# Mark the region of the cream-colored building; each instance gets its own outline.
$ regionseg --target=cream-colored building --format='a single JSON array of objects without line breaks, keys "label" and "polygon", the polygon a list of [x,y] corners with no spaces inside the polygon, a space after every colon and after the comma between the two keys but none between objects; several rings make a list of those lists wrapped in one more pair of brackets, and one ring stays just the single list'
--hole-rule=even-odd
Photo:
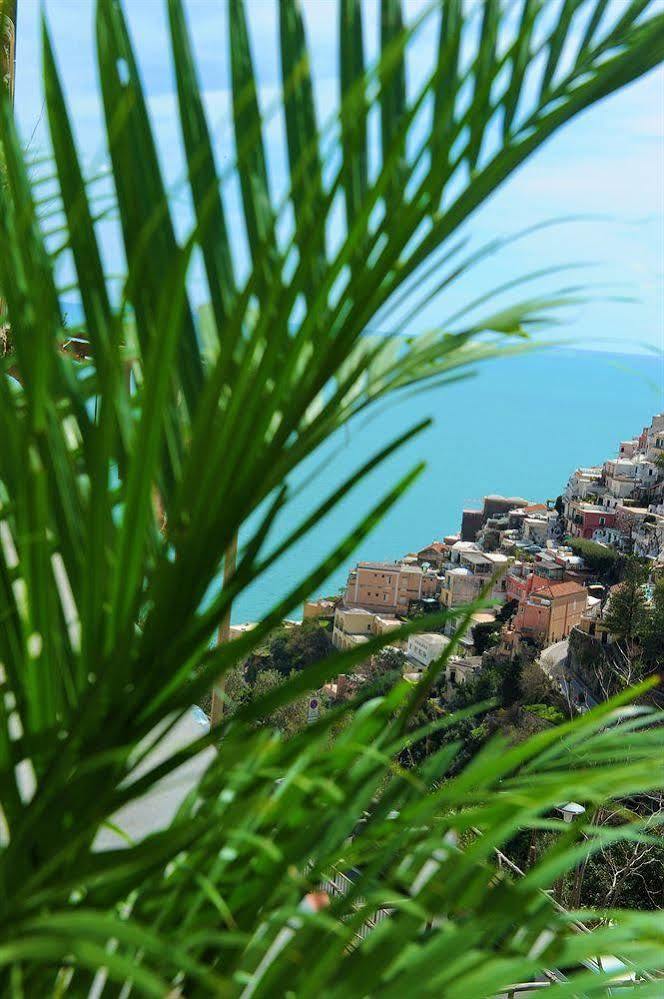
[{"label": "cream-colored building", "polygon": [[458,607],[470,603],[477,598],[483,581],[466,567],[455,566],[445,572],[444,579],[440,595],[440,602],[442,606],[449,608]]},{"label": "cream-colored building", "polygon": [[647,458],[651,461],[655,461],[660,453],[664,453],[664,413],[654,416],[649,427],[644,430],[645,440],[645,451]]},{"label": "cream-colored building", "polygon": [[[459,552],[457,562],[445,571],[440,591],[440,604],[448,608],[460,607],[477,599],[481,591],[489,582],[492,576],[504,570],[513,560],[509,555],[497,552],[484,552],[477,549],[466,549]],[[506,578],[504,573],[494,580],[490,595],[491,599],[506,600]]]},{"label": "cream-colored building", "polygon": [[[333,645],[338,649],[351,648],[368,641],[370,637],[387,634],[398,630],[403,623],[395,617],[385,614],[377,614],[363,608],[342,606],[337,606],[335,611],[332,638]],[[395,641],[396,646],[402,644],[399,640]]]},{"label": "cream-colored building", "polygon": [[427,563],[438,568],[445,564],[449,559],[450,545],[443,542],[435,541],[429,545],[417,552],[417,559],[420,564]]},{"label": "cream-colored building", "polygon": [[305,601],[303,608],[303,616],[305,619],[310,618],[328,618],[333,616],[335,611],[335,601],[326,599]]},{"label": "cream-colored building", "polygon": [[478,674],[482,667],[482,660],[481,656],[464,657],[456,656],[451,656],[446,664],[446,680],[448,688],[448,694],[452,692],[455,687],[466,683]]},{"label": "cream-colored building", "polygon": [[345,594],[345,602],[348,607],[360,607],[377,613],[390,615],[407,613],[412,601],[435,598],[441,584],[436,571],[424,569],[418,565],[383,562],[360,562],[349,574]]},{"label": "cream-colored building", "polygon": [[395,617],[387,615],[375,614],[373,624],[373,632],[377,635],[382,635],[390,633],[398,629],[402,626],[402,621]]},{"label": "cream-colored building", "polygon": [[341,650],[354,647],[367,642],[373,633],[375,615],[365,609],[353,607],[349,608],[338,606],[335,612],[332,639],[334,647]]},{"label": "cream-colored building", "polygon": [[545,548],[547,540],[551,537],[551,523],[555,515],[547,514],[539,516],[532,516],[524,518],[522,530],[522,538],[526,540]]}]

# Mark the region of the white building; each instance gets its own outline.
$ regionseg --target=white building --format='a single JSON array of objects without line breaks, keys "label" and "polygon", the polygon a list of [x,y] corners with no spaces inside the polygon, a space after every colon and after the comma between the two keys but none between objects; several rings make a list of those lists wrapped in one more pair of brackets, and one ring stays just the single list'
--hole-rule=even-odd
[{"label": "white building", "polygon": [[528,516],[524,519],[522,536],[524,540],[530,541],[534,544],[544,547],[547,541],[552,535],[552,522],[557,519],[556,513],[536,516]]},{"label": "white building", "polygon": [[649,460],[654,461],[658,455],[664,452],[664,412],[653,417],[650,427],[645,429],[645,453]]},{"label": "white building", "polygon": [[632,458],[618,458],[609,460],[604,463],[604,476],[607,489],[611,496],[622,499],[632,496],[636,488],[636,480],[637,462]]},{"label": "white building", "polygon": [[590,494],[597,495],[602,489],[601,481],[602,477],[602,466],[592,466],[578,469],[571,475],[563,494],[563,499],[581,498],[584,499]]},{"label": "white building", "polygon": [[593,533],[592,540],[597,543],[609,545],[617,545],[621,543],[623,539],[623,535],[621,530],[615,527],[602,527],[596,529]]},{"label": "white building", "polygon": [[654,486],[658,482],[663,475],[656,464],[643,455],[639,455],[634,460],[636,464],[636,477],[637,481],[641,486],[648,487]]},{"label": "white building", "polygon": [[462,555],[472,552],[476,553],[482,551],[477,543],[470,541],[463,541],[459,540],[452,545],[450,549],[449,558],[450,562],[454,564],[460,563]]},{"label": "white building", "polygon": [[633,552],[636,556],[654,559],[664,550],[664,516],[649,512],[642,521],[635,525],[632,536]]},{"label": "white building", "polygon": [[409,636],[406,654],[410,660],[425,668],[441,656],[445,648],[450,643],[450,639],[442,635],[435,633],[425,633]]}]

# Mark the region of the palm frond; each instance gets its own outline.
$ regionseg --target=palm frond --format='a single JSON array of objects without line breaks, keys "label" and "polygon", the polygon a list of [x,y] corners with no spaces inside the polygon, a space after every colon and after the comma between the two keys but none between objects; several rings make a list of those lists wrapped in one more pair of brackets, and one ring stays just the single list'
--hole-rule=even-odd
[{"label": "palm frond", "polygon": [[[382,4],[379,62],[367,66],[360,0],[339,0],[340,101],[333,118],[318,130],[305,23],[296,0],[280,0],[279,29],[288,176],[285,194],[276,197],[244,3],[228,0],[235,159],[219,172],[181,3],[168,0],[170,36],[194,225],[179,245],[133,47],[120,2],[98,0],[95,38],[112,174],[85,177],[46,25],[43,38],[44,82],[53,156],[33,172],[20,147],[8,100],[0,99],[0,143],[6,174],[0,189],[0,287],[11,329],[22,389],[0,377],[0,922],[0,990],[15,995],[118,994],[305,995],[406,994],[485,995],[546,971],[559,993],[606,994],[600,954],[621,955],[643,980],[658,966],[662,926],[646,913],[611,913],[598,934],[585,932],[541,890],[607,839],[588,823],[583,848],[567,835],[523,878],[496,865],[498,854],[519,830],[541,828],[557,803],[573,794],[593,805],[660,787],[661,718],[652,711],[632,717],[623,698],[516,748],[493,741],[457,774],[455,741],[409,771],[397,761],[403,745],[465,719],[453,716],[411,731],[424,692],[404,684],[347,712],[331,713],[287,742],[259,723],[282,703],[315,688],[388,642],[388,636],[315,665],[235,715],[219,734],[196,728],[189,706],[341,565],[423,469],[410,468],[322,560],[289,579],[256,629],[235,642],[211,649],[211,639],[233,603],[359,482],[424,428],[416,425],[374,455],[275,541],[276,518],[291,515],[294,474],[336,430],[381,399],[447,383],[496,353],[522,350],[531,332],[582,294],[574,285],[499,305],[493,300],[532,276],[477,296],[435,330],[411,329],[421,305],[440,296],[502,241],[470,252],[460,227],[528,156],[579,111],[646,72],[663,58],[664,16],[643,2],[625,4],[612,20],[603,0],[564,3],[556,21],[541,0],[525,0],[516,19],[511,5],[492,0],[469,11],[452,1],[406,24],[399,0]],[[60,349],[66,338],[54,268],[65,251],[73,258],[90,354],[84,364]],[[127,264],[119,298],[112,294],[99,247],[97,181],[110,179]],[[191,255],[201,249],[210,303],[199,329],[189,285]],[[420,32],[440,31],[434,61],[415,88],[407,86]],[[336,877],[345,887],[323,913],[302,909],[303,895]],[[176,802],[134,839],[123,827],[172,791]],[[243,529],[237,568],[221,586],[225,553]],[[240,181],[242,234],[227,205],[229,182]],[[627,840],[652,834],[628,819],[612,835]],[[393,310],[399,318],[386,336],[372,325]],[[248,274],[237,249],[243,234],[250,250]],[[371,115],[380,120],[380,142],[371,140]],[[426,626],[417,620],[403,627],[404,637]]]}]

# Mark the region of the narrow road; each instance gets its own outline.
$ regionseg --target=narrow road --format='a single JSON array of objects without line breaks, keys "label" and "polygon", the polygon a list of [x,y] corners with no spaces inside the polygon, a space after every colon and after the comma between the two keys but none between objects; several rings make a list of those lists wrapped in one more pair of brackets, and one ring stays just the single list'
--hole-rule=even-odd
[{"label": "narrow road", "polygon": [[[145,836],[163,829],[169,825],[187,794],[195,787],[214,755],[214,748],[208,747],[158,783],[144,796],[128,804],[113,817],[113,825],[122,830],[122,835],[109,825],[100,829],[94,844],[94,850],[101,851],[126,847],[129,840],[134,843],[140,842]],[[137,778],[205,734],[209,729],[208,720],[200,708],[193,707],[185,714],[136,770],[133,776]]]},{"label": "narrow road", "polygon": [[540,656],[540,664],[547,674],[553,679],[558,681],[563,676],[565,664],[568,656],[568,640],[564,640],[555,643],[543,650]]},{"label": "narrow road", "polygon": [[577,706],[580,712],[584,713],[599,704],[588,688],[577,676],[570,672],[567,665],[569,646],[568,639],[553,644],[542,651],[539,660],[541,667],[553,681],[557,683],[563,695],[567,701]]}]

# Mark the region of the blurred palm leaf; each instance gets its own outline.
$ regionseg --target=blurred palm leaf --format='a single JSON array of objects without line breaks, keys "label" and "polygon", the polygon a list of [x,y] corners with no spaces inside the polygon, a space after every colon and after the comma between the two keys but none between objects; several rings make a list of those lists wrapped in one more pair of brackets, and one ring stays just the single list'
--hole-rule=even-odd
[{"label": "blurred palm leaf", "polygon": [[[117,212],[128,264],[119,307],[113,306],[97,240],[96,200],[79,162],[48,34],[44,33],[44,78],[55,168],[29,179],[7,101],[0,104],[0,134],[7,178],[0,194],[0,290],[6,299],[24,391],[0,380],[0,654],[2,690],[0,705],[0,970],[3,992],[31,995],[119,992],[250,995],[395,992],[483,995],[548,968],[581,968],[579,984],[555,987],[602,994],[598,953],[627,953],[637,974],[657,966],[661,929],[644,914],[621,915],[599,940],[574,930],[539,888],[575,863],[579,848],[565,838],[546,866],[517,882],[496,875],[494,851],[572,794],[592,803],[653,788],[662,728],[611,707],[511,751],[494,745],[457,778],[444,780],[455,750],[451,745],[417,772],[403,774],[393,762],[418,699],[404,686],[355,712],[330,750],[328,718],[287,744],[249,722],[352,665],[368,651],[343,653],[310,669],[234,718],[198,784],[187,770],[189,793],[172,824],[131,846],[112,831],[141,797],[185,763],[196,770],[213,734],[185,747],[190,704],[342,563],[421,469],[410,470],[319,566],[307,566],[252,633],[214,650],[209,641],[234,600],[368,472],[423,428],[415,427],[366,463],[272,549],[268,532],[288,504],[292,472],[343,424],[394,391],[447,382],[537,326],[578,292],[558,289],[499,309],[486,294],[465,314],[424,336],[378,335],[372,325],[399,305],[410,316],[498,245],[460,257],[465,244],[448,238],[524,159],[574,114],[653,67],[662,57],[664,19],[642,2],[627,4],[612,23],[601,1],[566,3],[555,20],[548,4],[526,0],[515,22],[513,4],[448,4],[405,27],[398,0],[382,5],[380,64],[366,67],[358,1],[340,0],[340,113],[319,132],[303,20],[297,3],[282,0],[279,21],[289,179],[287,197],[275,199],[243,2],[229,0],[233,119],[238,161],[219,178],[184,17],[178,0],[168,4],[183,139],[195,221],[188,240],[178,243],[134,54],[119,2],[99,0],[97,50]],[[83,367],[53,348],[65,340],[53,262],[65,251],[73,258],[92,360]],[[336,871],[354,871],[353,889],[317,917],[297,909],[304,893]],[[226,183],[238,177],[251,266],[245,279],[226,205]],[[441,33],[435,61],[423,83],[408,91],[409,55],[437,22]],[[201,252],[211,303],[198,330],[187,281],[196,248]],[[236,570],[221,588],[224,552],[248,523]],[[58,188],[48,241],[38,219]],[[373,912],[391,910],[358,947]],[[369,138],[373,110],[381,120],[381,144]]]}]

